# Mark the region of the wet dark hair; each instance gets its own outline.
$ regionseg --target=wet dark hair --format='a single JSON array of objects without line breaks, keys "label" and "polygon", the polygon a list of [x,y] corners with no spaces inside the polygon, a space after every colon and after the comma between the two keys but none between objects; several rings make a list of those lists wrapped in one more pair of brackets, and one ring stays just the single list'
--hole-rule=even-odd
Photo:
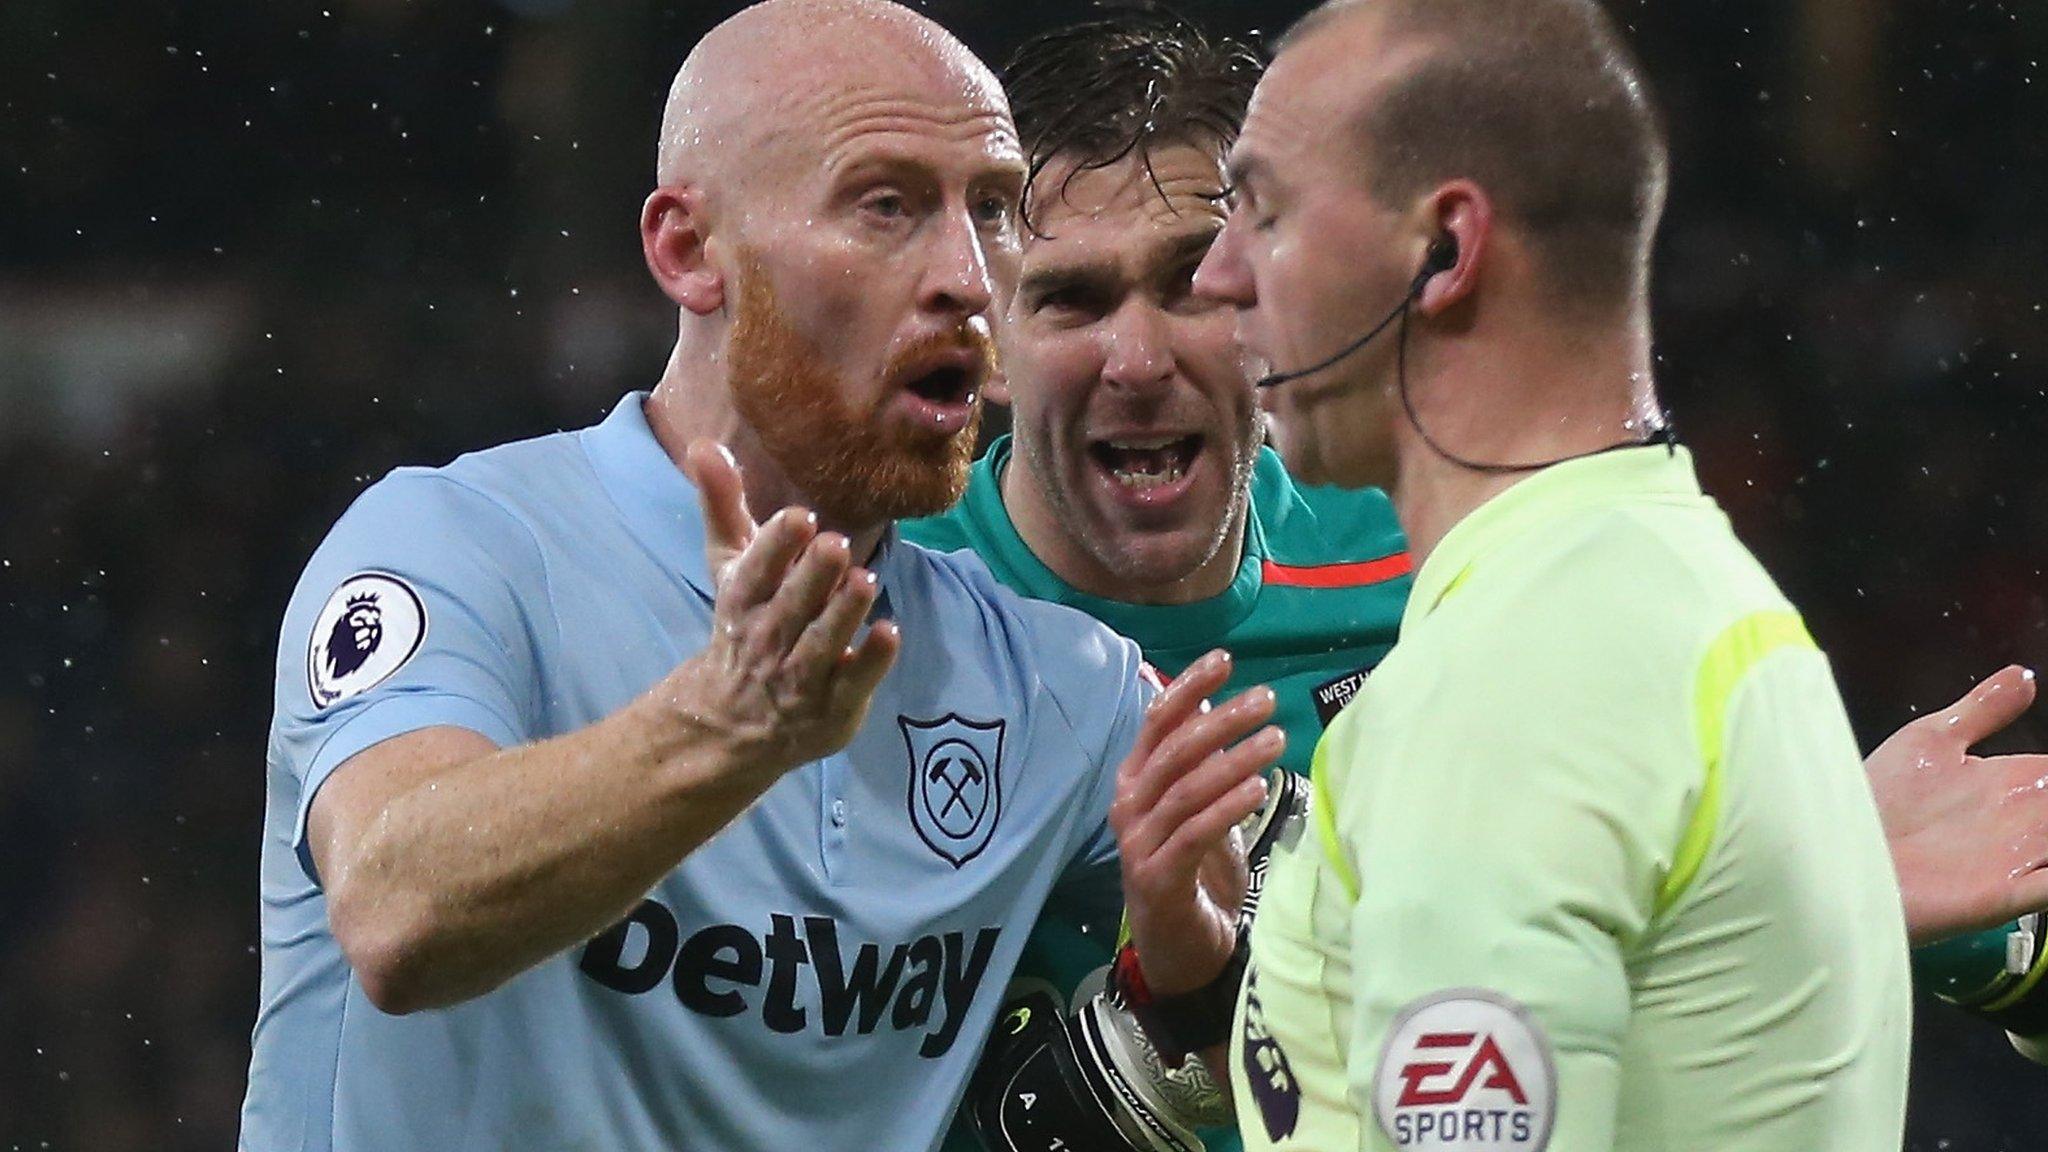
[{"label": "wet dark hair", "polygon": [[1109,167],[1137,154],[1150,176],[1152,151],[1163,146],[1191,145],[1224,153],[1235,139],[1264,62],[1261,53],[1248,42],[1211,34],[1176,12],[1152,0],[1120,0],[1098,4],[1096,16],[1028,39],[1010,58],[1002,73],[1030,170],[1022,218],[1034,235],[1042,235],[1033,220],[1031,187],[1052,161],[1074,161],[1074,173]]}]

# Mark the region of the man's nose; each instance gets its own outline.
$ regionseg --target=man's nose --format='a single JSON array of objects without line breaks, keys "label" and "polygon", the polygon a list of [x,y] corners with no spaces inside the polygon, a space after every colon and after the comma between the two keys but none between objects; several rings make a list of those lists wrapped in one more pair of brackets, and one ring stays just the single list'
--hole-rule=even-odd
[{"label": "man's nose", "polygon": [[1232,221],[1226,221],[1194,274],[1192,286],[1195,295],[1240,308],[1248,308],[1257,303],[1257,295],[1249,267],[1243,257],[1239,237],[1242,230]]},{"label": "man's nose", "polygon": [[925,309],[956,314],[964,318],[989,312],[994,296],[994,285],[986,248],[987,240],[964,209],[947,213],[935,242],[932,259],[922,289],[920,303]]},{"label": "man's nose", "polygon": [[1106,382],[1123,388],[1139,388],[1157,384],[1170,377],[1174,358],[1164,319],[1156,308],[1146,303],[1133,300],[1125,302],[1111,317],[1106,327],[1107,341],[1104,358],[1103,377]]}]

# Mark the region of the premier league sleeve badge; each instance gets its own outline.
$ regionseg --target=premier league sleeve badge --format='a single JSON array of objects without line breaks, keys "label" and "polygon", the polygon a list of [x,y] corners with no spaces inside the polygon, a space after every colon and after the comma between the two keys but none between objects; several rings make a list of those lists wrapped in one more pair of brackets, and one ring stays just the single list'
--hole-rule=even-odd
[{"label": "premier league sleeve badge", "polygon": [[427,631],[427,614],[422,600],[410,585],[394,575],[365,571],[348,578],[332,593],[314,622],[309,641],[307,677],[314,704],[321,710],[373,688],[403,667],[418,652]]}]

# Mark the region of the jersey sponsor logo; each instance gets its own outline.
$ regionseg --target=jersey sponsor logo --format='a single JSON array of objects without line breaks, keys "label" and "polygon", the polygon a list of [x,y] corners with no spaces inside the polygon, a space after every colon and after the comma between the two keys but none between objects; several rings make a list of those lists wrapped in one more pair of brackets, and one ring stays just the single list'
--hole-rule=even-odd
[{"label": "jersey sponsor logo", "polygon": [[314,705],[322,709],[371,689],[398,671],[418,652],[427,631],[427,614],[422,600],[409,584],[394,575],[365,571],[349,577],[331,595],[312,625],[307,661],[307,678]]},{"label": "jersey sponsor logo", "polygon": [[1276,1143],[1292,1135],[1299,1121],[1301,1102],[1300,1085],[1282,1047],[1269,1031],[1257,987],[1258,971],[1255,963],[1247,973],[1239,1063],[1247,1086],[1258,1107],[1262,1124],[1270,1142]]},{"label": "jersey sponsor logo", "polygon": [[1315,710],[1323,726],[1328,727],[1336,717],[1351,701],[1366,681],[1372,670],[1372,666],[1368,665],[1319,685],[1312,691]]},{"label": "jersey sponsor logo", "polygon": [[833,917],[770,913],[765,936],[738,924],[713,924],[681,939],[679,923],[667,905],[645,899],[625,920],[586,944],[579,962],[581,972],[606,988],[632,995],[648,994],[667,979],[677,1000],[691,1012],[723,1019],[756,1011],[769,1030],[788,1035],[816,1028],[826,1036],[871,1035],[884,1025],[897,1032],[925,1031],[917,1052],[924,1058],[937,1059],[952,1049],[988,968],[1001,929],[985,926],[970,939],[960,930],[929,934],[893,946],[862,941],[853,947],[850,962]]},{"label": "jersey sponsor logo", "polygon": [[991,841],[1001,814],[1001,756],[1006,725],[1003,720],[975,721],[950,713],[936,720],[919,720],[898,716],[911,761],[906,800],[913,828],[932,851],[958,869],[981,853]]},{"label": "jersey sponsor logo", "polygon": [[1390,1027],[1374,1080],[1373,1105],[1379,1125],[1396,1146],[1442,1152],[1536,1152],[1548,1146],[1556,1105],[1556,1072],[1550,1044],[1530,1014],[1518,1002],[1484,989],[1452,989],[1434,994],[1408,1005]]}]

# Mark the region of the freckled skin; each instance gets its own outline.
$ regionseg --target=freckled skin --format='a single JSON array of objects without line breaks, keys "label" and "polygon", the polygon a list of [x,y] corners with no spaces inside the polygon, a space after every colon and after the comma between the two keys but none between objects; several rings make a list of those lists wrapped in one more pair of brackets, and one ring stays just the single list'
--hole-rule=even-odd
[{"label": "freckled skin", "polygon": [[[665,115],[655,204],[669,196],[686,204],[715,288],[697,286],[681,298],[678,354],[657,390],[650,417],[672,455],[698,436],[718,439],[735,452],[755,510],[810,503],[733,411],[724,379],[734,289],[751,259],[769,280],[781,318],[808,342],[822,375],[842,382],[845,408],[902,419],[885,400],[904,385],[886,370],[906,348],[963,325],[988,327],[1014,287],[1020,246],[1013,208],[1022,186],[1023,158],[999,83],[983,64],[921,17],[900,9],[879,18],[871,3],[770,1],[739,14],[705,37],[677,77]],[[883,526],[833,523],[866,554]]]}]

